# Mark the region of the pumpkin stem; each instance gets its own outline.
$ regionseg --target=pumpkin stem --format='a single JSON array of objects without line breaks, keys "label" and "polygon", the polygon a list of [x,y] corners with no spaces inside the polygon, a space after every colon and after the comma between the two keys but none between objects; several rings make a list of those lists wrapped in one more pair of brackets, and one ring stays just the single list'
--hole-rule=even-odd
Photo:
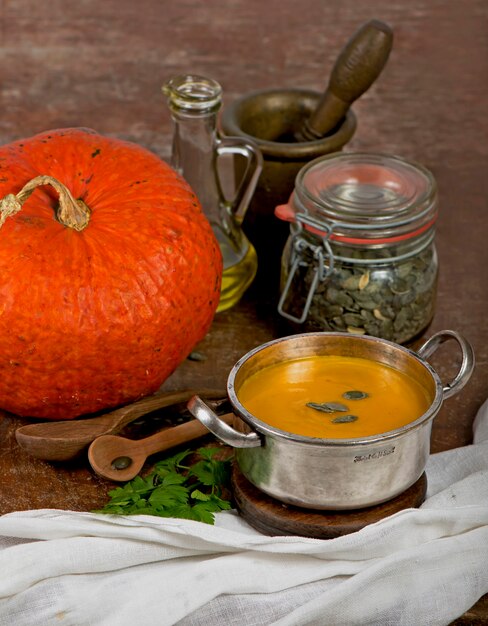
[{"label": "pumpkin stem", "polygon": [[0,200],[0,229],[9,216],[13,215],[20,211],[24,203],[38,186],[50,185],[55,189],[59,196],[59,204],[56,210],[56,219],[62,224],[77,231],[82,231],[88,224],[90,216],[90,210],[86,204],[80,199],[76,200],[66,186],[56,179],[50,176],[44,175],[36,177],[30,181],[16,194],[9,194]]}]

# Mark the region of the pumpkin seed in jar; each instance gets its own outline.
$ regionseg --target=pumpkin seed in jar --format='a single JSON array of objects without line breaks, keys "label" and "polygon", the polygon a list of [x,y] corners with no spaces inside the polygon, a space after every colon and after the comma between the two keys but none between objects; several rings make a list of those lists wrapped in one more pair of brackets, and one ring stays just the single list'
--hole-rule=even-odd
[{"label": "pumpkin seed in jar", "polygon": [[359,289],[361,290],[365,289],[368,285],[369,284],[370,272],[368,271],[363,274],[362,275],[359,280]]},{"label": "pumpkin seed in jar", "polygon": [[382,321],[386,321],[388,318],[383,314],[379,308],[375,308],[373,311],[374,317],[379,320]]},{"label": "pumpkin seed in jar", "polygon": [[345,289],[350,291],[360,289],[360,286],[361,276],[353,274],[344,280],[342,284]]},{"label": "pumpkin seed in jar", "polygon": [[[419,252],[417,257],[383,266],[377,265],[370,267],[361,266],[361,260],[369,258],[365,251],[340,250],[346,256],[357,259],[357,267],[353,263],[342,265],[337,261],[333,271],[314,293],[307,319],[299,330],[346,332],[357,335],[368,334],[403,343],[419,333],[431,320],[434,310],[436,290],[436,258],[431,248]],[[305,301],[316,273],[315,260],[304,253],[306,264],[302,281],[294,282],[290,289],[290,312],[299,316],[303,310]],[[377,258],[381,256],[380,251],[376,251]],[[400,249],[391,253],[402,253]]]},{"label": "pumpkin seed in jar", "polygon": [[363,335],[366,334],[366,329],[352,326],[348,326],[347,328],[347,332],[351,334],[359,335]]}]

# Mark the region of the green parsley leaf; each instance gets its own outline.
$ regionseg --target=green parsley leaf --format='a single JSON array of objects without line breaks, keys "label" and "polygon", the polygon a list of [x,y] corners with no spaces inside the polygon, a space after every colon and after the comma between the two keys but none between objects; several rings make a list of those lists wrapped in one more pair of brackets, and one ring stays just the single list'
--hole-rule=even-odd
[{"label": "green parsley leaf", "polygon": [[191,492],[190,497],[193,499],[203,501],[209,501],[211,496],[207,494],[204,493],[198,489],[196,489]]},{"label": "green parsley leaf", "polygon": [[213,461],[215,456],[221,452],[221,448],[215,447],[211,447],[213,448],[199,448],[198,452],[201,458],[209,461]]},{"label": "green parsley leaf", "polygon": [[214,484],[215,480],[212,462],[202,460],[194,464],[189,470],[190,475],[196,477],[203,485],[210,486]]},{"label": "green parsley leaf", "polygon": [[167,474],[163,477],[162,484],[164,487],[174,485],[179,485],[184,484],[186,480],[185,476],[174,471]]},{"label": "green parsley leaf", "polygon": [[138,476],[124,485],[109,491],[110,500],[102,509],[93,511],[97,513],[128,515],[141,514],[190,519],[210,524],[214,523],[214,513],[232,508],[231,502],[223,498],[223,490],[230,485],[231,460],[216,460],[216,455],[222,453],[222,448],[201,448],[196,451],[199,459],[191,465],[185,464],[192,451],[186,450],[156,463],[152,472],[145,477]]}]

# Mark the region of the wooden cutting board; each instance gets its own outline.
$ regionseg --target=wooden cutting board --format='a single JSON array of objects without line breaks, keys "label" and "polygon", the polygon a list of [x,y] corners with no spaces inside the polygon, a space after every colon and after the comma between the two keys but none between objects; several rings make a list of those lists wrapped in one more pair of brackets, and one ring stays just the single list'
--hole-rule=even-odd
[{"label": "wooden cutting board", "polygon": [[357,531],[368,525],[406,508],[416,508],[424,501],[427,487],[427,480],[425,472],[415,484],[394,499],[379,505],[362,509],[347,511],[316,511],[285,504],[267,495],[259,490],[247,480],[235,465],[232,476],[232,488],[237,508],[244,519],[257,530],[268,536],[285,535],[294,535],[324,539],[330,539]]}]

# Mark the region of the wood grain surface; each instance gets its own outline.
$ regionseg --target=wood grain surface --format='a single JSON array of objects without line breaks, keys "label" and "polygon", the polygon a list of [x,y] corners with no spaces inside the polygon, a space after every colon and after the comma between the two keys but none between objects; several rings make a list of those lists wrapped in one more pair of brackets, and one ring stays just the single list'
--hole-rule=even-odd
[{"label": "wood grain surface", "polygon": [[[436,452],[471,443],[473,415],[488,395],[488,199],[488,5],[486,0],[368,0],[301,0],[233,0],[229,2],[186,0],[103,0],[51,0],[47,3],[30,0],[0,0],[0,143],[4,143],[52,128],[82,126],[139,143],[168,160],[173,129],[160,86],[167,78],[180,73],[202,73],[222,83],[225,104],[250,91],[271,87],[299,87],[322,90],[341,47],[362,23],[375,17],[392,25],[395,38],[389,62],[375,85],[352,106],[359,119],[356,134],[346,149],[393,153],[421,162],[435,174],[441,194],[437,241],[441,270],[436,316],[426,334],[448,328],[462,332],[473,344],[477,361],[473,377],[461,393],[445,402],[433,428],[432,450]],[[14,429],[28,421],[5,414],[0,422],[0,512],[40,508],[91,510],[103,504],[111,484],[90,472],[86,458],[67,464],[51,464],[28,456],[15,442]],[[191,387],[222,387],[233,364],[244,352],[283,332],[274,302],[250,292],[236,308],[217,315],[209,334],[197,348],[206,358],[202,361],[185,361],[164,385],[168,391]],[[449,380],[460,361],[449,343],[431,361],[443,380]],[[488,624],[488,602],[485,597],[456,623],[460,624]]]}]

